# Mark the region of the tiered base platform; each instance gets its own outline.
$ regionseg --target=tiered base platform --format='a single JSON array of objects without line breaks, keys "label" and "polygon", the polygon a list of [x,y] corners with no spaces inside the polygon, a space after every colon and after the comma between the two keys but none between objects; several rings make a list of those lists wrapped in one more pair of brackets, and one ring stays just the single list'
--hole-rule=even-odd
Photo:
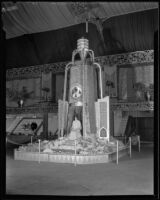
[{"label": "tiered base platform", "polygon": [[119,158],[128,154],[129,150],[129,148],[127,147],[123,147],[121,150],[120,148],[117,155],[117,152],[116,152],[101,154],[86,155],[76,154],[70,154],[66,153],[66,154],[45,153],[41,152],[42,153],[36,152],[22,152],[15,149],[14,154],[14,159],[17,160],[33,161],[44,162],[64,163],[81,164],[87,164],[104,163],[108,163],[118,159]]}]

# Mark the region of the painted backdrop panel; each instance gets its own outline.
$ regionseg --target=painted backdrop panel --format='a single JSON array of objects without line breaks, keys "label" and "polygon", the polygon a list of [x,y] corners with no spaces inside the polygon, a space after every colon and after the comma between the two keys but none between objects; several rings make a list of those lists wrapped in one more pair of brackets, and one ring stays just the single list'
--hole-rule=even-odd
[{"label": "painted backdrop panel", "polygon": [[39,78],[33,78],[31,79],[14,80],[8,81],[6,83],[6,106],[12,107],[16,107],[18,106],[17,102],[19,99],[23,99],[24,100],[24,104],[25,106],[35,104],[33,103],[37,103],[40,101],[41,93],[41,79]]}]

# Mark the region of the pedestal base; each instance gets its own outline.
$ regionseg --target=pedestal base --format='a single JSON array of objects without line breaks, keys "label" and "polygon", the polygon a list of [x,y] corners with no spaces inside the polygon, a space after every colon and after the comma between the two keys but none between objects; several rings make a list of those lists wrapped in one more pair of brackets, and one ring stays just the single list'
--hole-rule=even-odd
[{"label": "pedestal base", "polygon": [[[14,154],[14,159],[17,160],[33,161],[46,162],[64,163],[81,164],[89,164],[104,163],[108,163],[113,161],[117,159],[117,152],[107,153],[99,155],[97,154],[91,155],[67,154],[68,153],[64,154],[46,153],[40,153],[40,154],[37,152],[22,152],[15,149]],[[118,151],[118,158],[119,158],[128,154],[128,147],[124,147]]]}]

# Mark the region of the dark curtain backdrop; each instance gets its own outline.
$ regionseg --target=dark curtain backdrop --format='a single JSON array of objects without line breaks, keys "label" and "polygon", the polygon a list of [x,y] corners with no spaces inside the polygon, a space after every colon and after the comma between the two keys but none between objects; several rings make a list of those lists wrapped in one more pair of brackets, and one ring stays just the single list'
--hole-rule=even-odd
[{"label": "dark curtain backdrop", "polygon": [[158,9],[154,9],[154,10],[139,12],[131,14],[111,18],[105,21],[103,25],[104,29],[103,31],[105,43],[107,48],[107,54],[111,54],[127,52],[132,52],[136,51],[154,49],[154,34],[157,29],[158,31]]},{"label": "dark curtain backdrop", "polygon": [[137,51],[141,50],[154,49],[154,32],[158,30],[158,9],[155,9],[146,11],[110,18],[103,23],[103,30],[104,40],[106,45],[106,49],[104,49],[100,35],[95,25],[90,23],[89,24],[89,34],[86,36],[85,34],[85,24],[81,24],[74,26],[52,31],[24,35],[20,37],[9,39],[6,42],[6,68],[29,66],[66,61],[70,61],[73,50],[77,48],[77,40],[83,36],[87,37],[89,40],[89,48],[93,50],[96,56],[101,56],[129,52]]}]

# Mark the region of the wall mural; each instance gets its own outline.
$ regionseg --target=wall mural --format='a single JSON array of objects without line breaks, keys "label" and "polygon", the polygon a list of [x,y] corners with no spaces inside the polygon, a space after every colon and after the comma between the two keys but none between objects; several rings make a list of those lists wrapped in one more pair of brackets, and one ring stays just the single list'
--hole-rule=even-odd
[{"label": "wall mural", "polygon": [[24,105],[33,105],[34,103],[38,103],[40,100],[41,93],[40,91],[41,83],[41,79],[39,78],[35,78],[37,79],[31,78],[33,79],[26,79],[14,80],[6,81],[6,106],[12,107],[16,107],[19,106],[19,101],[22,100]]},{"label": "wall mural", "polygon": [[116,65],[111,67],[107,66],[104,66],[103,77],[104,78],[103,81],[103,85],[104,91],[103,89],[104,95],[105,96],[109,95],[111,97],[117,97],[117,67]]},{"label": "wall mural", "polygon": [[136,98],[137,99],[143,99],[148,101],[152,100],[153,102],[154,98],[154,69],[153,65],[149,65],[145,66],[138,66],[134,67],[134,74],[133,79],[134,77],[133,83],[133,87],[135,92]]},{"label": "wall mural", "polygon": [[136,64],[138,65],[125,65],[119,66],[118,73],[118,96],[120,100],[135,101],[153,101],[154,99],[154,68],[153,64],[140,65]]},{"label": "wall mural", "polygon": [[43,101],[48,101],[52,99],[52,73],[50,72],[48,73],[42,73],[42,83],[41,87],[42,93],[42,97]]}]

